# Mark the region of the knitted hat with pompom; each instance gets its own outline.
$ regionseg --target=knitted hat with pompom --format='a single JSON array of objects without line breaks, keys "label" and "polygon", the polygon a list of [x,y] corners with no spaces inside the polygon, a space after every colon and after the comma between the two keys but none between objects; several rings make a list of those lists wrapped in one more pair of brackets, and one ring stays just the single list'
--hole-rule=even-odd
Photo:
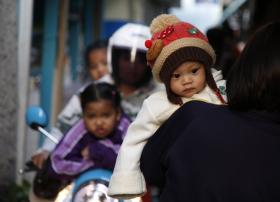
[{"label": "knitted hat with pompom", "polygon": [[187,61],[195,61],[200,62],[205,65],[206,68],[208,68],[215,63],[216,57],[215,53],[213,49],[209,43],[207,37],[196,27],[191,24],[184,22],[180,21],[176,16],[168,14],[162,14],[157,17],[151,22],[150,29],[152,34],[152,38],[146,41],[145,45],[148,49],[146,57],[149,64],[151,66],[153,75],[156,80],[160,82],[164,82],[167,78],[178,66]]}]

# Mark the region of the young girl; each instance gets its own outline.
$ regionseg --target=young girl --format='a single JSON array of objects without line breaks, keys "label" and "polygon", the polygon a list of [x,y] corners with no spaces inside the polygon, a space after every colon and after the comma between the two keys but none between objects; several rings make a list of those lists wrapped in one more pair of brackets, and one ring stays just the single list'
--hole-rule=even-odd
[{"label": "young girl", "polygon": [[55,174],[62,178],[72,179],[85,170],[92,168],[101,168],[113,170],[119,148],[122,142],[130,121],[126,115],[122,113],[120,105],[120,96],[119,94],[113,85],[106,83],[100,83],[96,84],[91,84],[84,89],[80,96],[82,111],[82,118],[63,138],[50,156],[52,168]]},{"label": "young girl", "polygon": [[[140,156],[148,138],[152,136],[162,123],[168,119],[180,106],[187,102],[194,100],[199,100],[216,104],[224,104],[225,101],[220,92],[212,75],[210,66],[214,64],[215,60],[215,54],[205,35],[201,33],[198,29],[189,23],[181,22],[173,15],[167,15],[163,14],[153,20],[150,27],[153,35],[151,40],[146,41],[146,45],[149,49],[147,53],[147,59],[151,67],[154,78],[165,85],[166,91],[157,92],[146,99],[134,122],[129,127],[126,136],[120,150],[111,180],[110,181],[108,194],[113,197],[122,199],[131,198],[144,194],[146,190],[146,186],[144,178],[139,167]],[[219,81],[221,84],[225,81]]]}]

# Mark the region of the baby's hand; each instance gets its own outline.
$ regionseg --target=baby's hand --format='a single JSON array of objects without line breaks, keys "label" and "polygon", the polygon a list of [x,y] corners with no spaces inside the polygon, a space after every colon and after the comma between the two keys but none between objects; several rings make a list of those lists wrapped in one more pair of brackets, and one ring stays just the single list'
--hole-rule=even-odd
[{"label": "baby's hand", "polygon": [[81,155],[82,155],[84,160],[89,160],[89,149],[90,148],[86,147],[82,150]]}]

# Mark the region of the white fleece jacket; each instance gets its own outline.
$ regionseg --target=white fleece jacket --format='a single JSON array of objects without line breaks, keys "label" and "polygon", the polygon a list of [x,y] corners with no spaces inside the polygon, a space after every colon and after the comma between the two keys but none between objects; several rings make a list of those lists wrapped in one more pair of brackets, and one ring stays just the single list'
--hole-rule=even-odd
[{"label": "white fleece jacket", "polygon": [[[162,124],[165,121],[181,106],[173,104],[167,99],[167,95],[165,91],[161,91],[153,94],[144,100],[142,107],[136,118],[131,124],[128,129],[125,137],[120,149],[112,176],[109,185],[108,195],[114,198],[123,199],[128,199],[143,195],[146,191],[146,185],[144,177],[140,169],[140,159],[142,151],[147,141]],[[222,104],[213,91],[207,86],[199,94],[195,94],[192,98],[183,98],[184,103],[194,100],[199,100],[215,104]],[[225,81],[220,79],[222,78],[220,71],[213,71],[213,75],[217,82],[218,86],[225,86]]]}]

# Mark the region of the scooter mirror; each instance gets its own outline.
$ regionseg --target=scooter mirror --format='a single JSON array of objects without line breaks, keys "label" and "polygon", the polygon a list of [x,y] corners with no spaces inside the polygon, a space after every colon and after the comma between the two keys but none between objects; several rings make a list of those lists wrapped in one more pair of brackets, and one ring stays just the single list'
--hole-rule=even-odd
[{"label": "scooter mirror", "polygon": [[43,128],[47,126],[48,124],[48,120],[47,116],[45,112],[41,107],[35,106],[29,106],[26,111],[26,121],[29,127],[30,126],[32,129],[37,130],[38,130],[38,127],[42,127]]}]

